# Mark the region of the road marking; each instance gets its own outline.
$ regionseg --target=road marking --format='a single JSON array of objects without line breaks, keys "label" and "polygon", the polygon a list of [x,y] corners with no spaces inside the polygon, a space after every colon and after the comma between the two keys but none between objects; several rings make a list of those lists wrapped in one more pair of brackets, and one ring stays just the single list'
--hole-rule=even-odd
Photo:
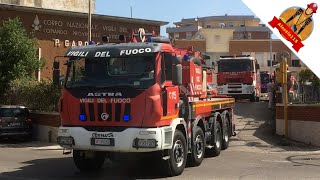
[{"label": "road marking", "polygon": [[268,162],[281,163],[290,163],[290,161],[282,160],[260,160],[264,162]]}]

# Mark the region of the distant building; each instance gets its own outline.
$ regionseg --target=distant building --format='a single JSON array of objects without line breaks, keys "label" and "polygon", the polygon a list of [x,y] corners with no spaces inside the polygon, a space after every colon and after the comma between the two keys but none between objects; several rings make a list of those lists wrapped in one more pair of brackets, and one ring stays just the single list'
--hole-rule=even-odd
[{"label": "distant building", "polygon": [[[212,16],[197,18],[182,19],[180,22],[176,22],[173,24],[177,27],[168,27],[166,30],[170,38],[174,39],[175,45],[176,47],[194,46],[195,50],[204,52],[212,58],[206,63],[211,64],[219,60],[220,56],[231,55],[242,55],[249,54],[257,58],[257,59],[260,64],[261,70],[265,71],[270,69],[270,38],[271,32],[268,27],[260,23],[260,19],[253,16],[232,16],[227,15],[223,16]],[[290,55],[289,64],[290,70],[297,73],[306,67],[289,49],[281,40],[273,40],[272,56],[273,56],[272,60],[275,61],[277,52],[287,51]],[[214,82],[216,77],[213,78]]]},{"label": "distant building", "polygon": [[196,18],[183,19],[179,22],[175,22],[176,27],[170,27],[166,29],[166,31],[169,35],[169,37],[177,39],[192,39],[195,34],[201,29],[203,28],[208,29],[214,28],[215,29],[219,28],[220,29],[234,29],[238,27],[247,26],[259,26],[260,21],[259,19],[254,17],[255,16],[232,16],[226,15],[224,16],[212,16]]},{"label": "distant building", "polygon": [[[74,46],[88,45],[88,20],[87,13],[65,11],[32,7],[4,4],[0,4],[0,22],[7,20],[11,18],[19,17],[28,33],[33,33],[38,41],[39,45],[38,50],[40,58],[44,58],[46,62],[44,69],[37,73],[40,77],[46,79],[52,79],[52,73],[53,61],[56,56],[63,56],[67,49]],[[108,36],[111,42],[119,42],[119,35],[131,36],[133,32],[137,33],[139,28],[144,28],[147,33],[155,32],[156,34],[160,34],[160,26],[168,24],[168,22],[140,19],[121,17],[104,15],[92,14],[92,40],[97,43],[102,41],[102,36],[104,35]],[[64,73],[65,67],[62,62],[60,65],[63,73]]]},{"label": "distant building", "polygon": [[[89,1],[87,0],[0,0],[0,3],[5,4],[9,4],[23,6],[31,7],[35,7],[47,9],[51,9],[68,11],[81,12],[88,12],[88,7]],[[95,14],[95,4],[96,0],[91,0],[91,12]]]}]

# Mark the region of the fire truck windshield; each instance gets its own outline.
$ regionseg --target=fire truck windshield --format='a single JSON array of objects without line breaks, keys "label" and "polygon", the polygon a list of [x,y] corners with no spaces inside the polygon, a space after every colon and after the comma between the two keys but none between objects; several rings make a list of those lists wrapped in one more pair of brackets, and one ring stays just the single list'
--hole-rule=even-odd
[{"label": "fire truck windshield", "polygon": [[238,59],[236,60],[220,60],[218,63],[218,71],[221,72],[245,72],[252,71],[254,70],[253,65],[253,61],[249,59],[244,59],[238,60]]},{"label": "fire truck windshield", "polygon": [[261,73],[261,83],[263,84],[267,84],[269,82],[270,78],[270,77],[268,73]]},{"label": "fire truck windshield", "polygon": [[99,88],[104,87],[127,86],[131,86],[137,88],[147,88],[151,86],[155,83],[154,73],[155,67],[155,56],[135,56],[123,57],[101,58],[84,58],[77,60],[71,61],[68,64],[66,88],[95,87]]}]

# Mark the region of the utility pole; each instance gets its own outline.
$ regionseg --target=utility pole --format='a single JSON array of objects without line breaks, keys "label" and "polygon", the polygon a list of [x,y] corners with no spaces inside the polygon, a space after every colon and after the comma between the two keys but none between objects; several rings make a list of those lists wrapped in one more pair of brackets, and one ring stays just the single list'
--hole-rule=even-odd
[{"label": "utility pole", "polygon": [[132,6],[130,6],[131,17],[132,19]]},{"label": "utility pole", "polygon": [[91,0],[88,0],[89,5],[88,18],[88,43],[90,43],[91,39]]}]

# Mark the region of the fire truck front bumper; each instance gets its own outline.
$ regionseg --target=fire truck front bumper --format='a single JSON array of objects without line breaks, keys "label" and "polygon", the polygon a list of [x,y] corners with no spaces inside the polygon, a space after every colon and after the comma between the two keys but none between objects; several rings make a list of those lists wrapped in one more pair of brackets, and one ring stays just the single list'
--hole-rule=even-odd
[{"label": "fire truck front bumper", "polygon": [[115,152],[150,152],[162,150],[166,149],[170,149],[172,145],[172,138],[173,131],[171,127],[167,126],[168,127],[154,128],[128,128],[123,131],[119,132],[105,132],[89,131],[82,127],[60,127],[59,129],[57,141],[60,146],[67,149],[84,150],[104,151]]}]

